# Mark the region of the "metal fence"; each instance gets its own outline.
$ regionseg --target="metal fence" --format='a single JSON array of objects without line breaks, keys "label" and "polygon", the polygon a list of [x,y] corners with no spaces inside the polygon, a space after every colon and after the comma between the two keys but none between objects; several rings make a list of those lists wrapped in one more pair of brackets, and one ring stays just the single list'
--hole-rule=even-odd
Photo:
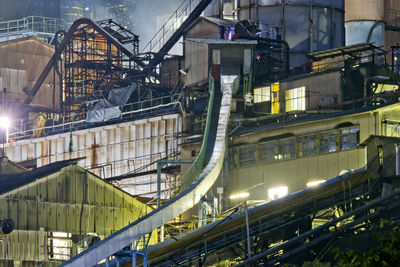
[{"label": "metal fence", "polygon": [[31,16],[16,20],[12,20],[0,22],[0,38],[13,37],[9,39],[19,38],[27,36],[34,36],[53,37],[55,33],[59,30],[66,29],[65,22],[61,19],[46,17],[32,16]]},{"label": "metal fence", "polygon": [[128,121],[157,114],[168,113],[182,109],[181,104],[181,94],[176,94],[174,95],[161,97],[139,102],[131,103],[121,106],[120,105],[121,113],[119,117],[108,121],[92,123],[86,121],[86,117],[88,112],[84,112],[62,117],[58,119],[47,120],[45,126],[41,127],[36,127],[35,122],[30,121],[28,122],[12,122],[13,126],[10,130],[8,137],[9,140],[18,140],[34,138],[82,129],[96,127],[106,124]]}]

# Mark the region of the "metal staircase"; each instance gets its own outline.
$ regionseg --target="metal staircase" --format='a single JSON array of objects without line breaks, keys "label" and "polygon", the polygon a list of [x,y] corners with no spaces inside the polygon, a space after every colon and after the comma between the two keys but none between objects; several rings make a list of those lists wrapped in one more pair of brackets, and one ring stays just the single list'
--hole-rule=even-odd
[{"label": "metal staircase", "polygon": [[210,3],[213,0],[184,0],[181,4],[158,31],[145,47],[141,51],[141,53],[154,53],[155,55],[150,63],[153,67],[159,64],[163,58],[170,50],[179,40],[183,34],[186,28],[194,22],[201,14]]}]

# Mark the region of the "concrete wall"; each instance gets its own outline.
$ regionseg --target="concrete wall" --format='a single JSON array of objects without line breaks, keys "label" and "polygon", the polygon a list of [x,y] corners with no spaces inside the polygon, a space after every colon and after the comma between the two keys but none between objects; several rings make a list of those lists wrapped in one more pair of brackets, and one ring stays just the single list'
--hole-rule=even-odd
[{"label": "concrete wall", "polygon": [[[11,161],[20,162],[35,159],[38,167],[54,162],[73,158],[86,157],[80,162],[81,166],[104,178],[121,175],[132,172],[141,167],[177,151],[177,139],[173,138],[182,131],[182,117],[176,113],[152,118],[76,131],[53,135],[10,143],[6,146],[5,153]],[[121,181],[118,184],[131,194],[142,194],[148,192],[156,191],[156,175],[150,175]],[[146,171],[157,168],[155,164],[141,171]],[[148,184],[128,186],[133,183],[139,184],[144,182]]]}]

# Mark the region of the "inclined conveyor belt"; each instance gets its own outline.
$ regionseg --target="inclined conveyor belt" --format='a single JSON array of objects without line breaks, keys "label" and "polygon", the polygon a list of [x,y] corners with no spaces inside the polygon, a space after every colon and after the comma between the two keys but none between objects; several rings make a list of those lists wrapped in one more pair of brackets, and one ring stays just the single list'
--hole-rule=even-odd
[{"label": "inclined conveyor belt", "polygon": [[[208,109],[206,130],[204,136],[202,147],[198,158],[183,176],[183,184],[188,184],[187,188],[183,187],[183,192],[159,208],[142,217],[96,244],[60,265],[61,266],[92,266],[138,240],[143,236],[150,233],[159,227],[175,218],[196,205],[200,200],[210,189],[217,179],[221,171],[224,159],[226,134],[229,119],[232,94],[232,84],[221,82],[221,92],[214,88],[213,80],[210,84],[211,95]],[[212,153],[207,165],[203,168],[207,152],[211,149]],[[218,120],[212,117],[218,115]],[[196,169],[200,169],[199,175]]]}]

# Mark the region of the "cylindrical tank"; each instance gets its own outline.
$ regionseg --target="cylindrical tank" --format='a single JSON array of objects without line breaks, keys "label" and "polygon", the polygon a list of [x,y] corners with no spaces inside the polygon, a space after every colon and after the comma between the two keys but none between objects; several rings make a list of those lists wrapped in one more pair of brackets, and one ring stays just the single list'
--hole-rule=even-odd
[{"label": "cylindrical tank", "polygon": [[346,45],[351,45],[361,43],[370,42],[377,46],[384,46],[385,42],[385,34],[384,11],[384,0],[346,0],[345,8],[346,12],[345,20],[346,36]]},{"label": "cylindrical tank", "polygon": [[[400,42],[400,32],[397,30],[400,29],[400,1],[398,0],[385,0],[384,16],[384,20],[387,24],[387,28],[392,29],[394,30],[392,31],[386,31],[385,36],[385,49],[388,51],[392,51],[391,47],[395,45]],[[391,62],[391,56],[387,59]]]},{"label": "cylindrical tank", "polygon": [[339,47],[344,45],[344,0],[235,0],[236,17],[241,20],[246,19],[266,24],[270,26],[277,27],[282,38],[287,41],[290,47],[290,63],[291,67],[300,65],[307,62],[307,53],[319,51]]}]

